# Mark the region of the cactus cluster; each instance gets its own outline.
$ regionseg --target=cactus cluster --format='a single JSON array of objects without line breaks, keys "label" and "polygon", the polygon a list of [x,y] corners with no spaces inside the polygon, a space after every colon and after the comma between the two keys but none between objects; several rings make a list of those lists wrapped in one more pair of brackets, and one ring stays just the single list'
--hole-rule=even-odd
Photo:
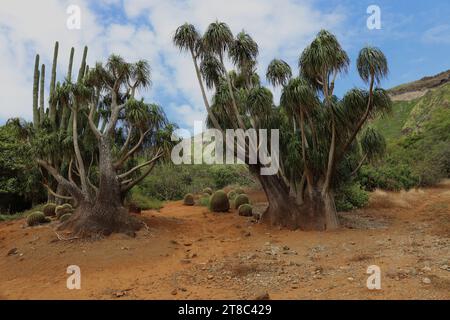
[{"label": "cactus cluster", "polygon": [[59,219],[61,219],[62,216],[66,214],[73,213],[73,209],[71,205],[69,204],[63,204],[65,205],[57,206],[55,210],[56,214],[56,217]]},{"label": "cactus cluster", "polygon": [[67,213],[63,215],[59,218],[60,223],[61,222],[64,222],[68,220],[72,215],[72,213]]},{"label": "cactus cluster", "polygon": [[251,205],[247,204],[242,204],[244,205],[239,206],[238,210],[238,214],[241,216],[250,217],[253,215],[253,209]]},{"label": "cactus cluster", "polygon": [[57,205],[53,203],[47,203],[43,208],[43,213],[48,217],[52,217],[56,215],[56,209]]},{"label": "cactus cluster", "polygon": [[216,192],[211,196],[209,206],[210,210],[214,212],[225,212],[229,211],[230,207],[230,203],[226,193],[221,190]]},{"label": "cactus cluster", "polygon": [[237,194],[235,190],[232,190],[228,192],[227,196],[230,201],[232,201],[236,198]]},{"label": "cactus cluster", "polygon": [[194,197],[192,194],[189,193],[185,195],[183,200],[183,204],[189,206],[193,206],[195,204]]},{"label": "cactus cluster", "polygon": [[245,204],[249,204],[249,199],[247,195],[243,194],[239,194],[234,200],[234,208],[237,209],[242,205]]},{"label": "cactus cluster", "polygon": [[31,213],[27,218],[27,222],[28,226],[35,226],[40,224],[49,223],[51,220],[45,216],[43,212],[38,211]]},{"label": "cactus cluster", "polygon": [[234,190],[237,195],[244,194],[245,194],[245,191],[241,188],[237,188]]}]

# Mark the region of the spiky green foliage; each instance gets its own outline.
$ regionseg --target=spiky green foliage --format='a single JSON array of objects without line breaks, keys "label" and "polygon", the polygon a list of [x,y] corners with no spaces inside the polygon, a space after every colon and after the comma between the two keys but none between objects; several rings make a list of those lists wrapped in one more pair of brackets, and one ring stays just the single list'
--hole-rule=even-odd
[{"label": "spiky green foliage", "polygon": [[292,75],[292,71],[288,63],[280,59],[273,59],[270,63],[267,69],[266,76],[267,81],[274,86],[282,86],[286,85],[289,80],[291,79]]},{"label": "spiky green foliage", "polygon": [[380,83],[381,79],[385,78],[389,72],[387,60],[385,56],[382,51],[378,48],[369,46],[362,49],[359,54],[357,61],[357,66],[360,77],[366,82],[368,83],[373,75],[376,83]]},{"label": "spiky green foliage", "polygon": [[57,205],[53,203],[47,203],[43,208],[43,212],[45,215],[46,216],[50,216],[52,217],[56,215],[56,209]]},{"label": "spiky green foliage", "polygon": [[239,206],[238,210],[238,214],[241,216],[249,217],[253,216],[253,207],[249,204],[243,204]]},{"label": "spiky green foliage", "polygon": [[221,190],[217,191],[211,196],[209,204],[209,207],[212,212],[228,212],[230,208],[230,203],[228,198],[225,192]]},{"label": "spiky green foliage", "polygon": [[250,202],[248,196],[245,194],[238,194],[234,200],[234,208],[237,209],[242,205],[245,204],[249,204]]},{"label": "spiky green foliage", "polygon": [[183,204],[189,206],[193,206],[195,204],[194,197],[192,194],[187,194],[184,196],[183,203]]},{"label": "spiky green foliage", "polygon": [[377,130],[373,127],[367,127],[362,133],[360,140],[361,147],[363,155],[367,156],[368,160],[373,160],[384,156],[386,149],[386,142],[384,136]]},{"label": "spiky green foliage", "polygon": [[226,23],[217,21],[210,24],[205,33],[203,37],[203,43],[206,51],[216,54],[220,57],[223,57],[224,52],[232,46],[233,42],[233,35],[229,27]]},{"label": "spiky green foliage", "polygon": [[30,214],[27,218],[27,222],[28,226],[36,226],[40,224],[48,223],[51,221],[43,214],[45,213],[37,211]]},{"label": "spiky green foliage", "polygon": [[177,29],[173,38],[173,41],[176,46],[182,50],[188,51],[190,50],[194,50],[200,37],[195,28],[192,24],[191,24],[186,23],[177,28]]}]

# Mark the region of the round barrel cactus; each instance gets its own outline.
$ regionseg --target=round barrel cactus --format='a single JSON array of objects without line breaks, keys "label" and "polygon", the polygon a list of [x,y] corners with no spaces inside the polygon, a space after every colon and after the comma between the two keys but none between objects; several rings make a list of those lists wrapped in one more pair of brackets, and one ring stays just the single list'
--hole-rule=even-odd
[{"label": "round barrel cactus", "polygon": [[50,219],[46,217],[44,213],[39,211],[35,212],[34,212],[27,216],[27,224],[30,226],[34,226],[50,222]]},{"label": "round barrel cactus", "polygon": [[213,193],[213,190],[211,188],[207,187],[208,188],[203,189],[202,193],[206,194],[204,193],[206,193],[210,195],[214,194]]},{"label": "round barrel cactus", "polygon": [[245,204],[249,204],[249,199],[247,195],[243,194],[240,194],[235,198],[234,203],[235,209],[238,209],[241,205]]},{"label": "round barrel cactus", "polygon": [[230,203],[226,193],[223,191],[217,191],[211,196],[209,206],[210,206],[210,210],[214,212],[227,212],[230,208]]},{"label": "round barrel cactus", "polygon": [[238,208],[238,212],[240,216],[251,217],[253,214],[253,209],[251,205],[247,204],[243,204]]},{"label": "round barrel cactus", "polygon": [[183,200],[183,204],[189,206],[193,206],[195,203],[194,198],[192,194],[189,193],[185,195]]},{"label": "round barrel cactus", "polygon": [[238,194],[237,194],[235,190],[230,190],[232,191],[229,191],[227,195],[229,200],[234,200]]},{"label": "round barrel cactus", "polygon": [[43,208],[43,212],[45,216],[50,217],[52,217],[56,215],[56,212],[55,212],[57,205],[53,203],[47,203]]},{"label": "round barrel cactus", "polygon": [[60,222],[64,222],[68,220],[72,215],[71,213],[67,213],[63,215],[62,215],[59,219]]}]

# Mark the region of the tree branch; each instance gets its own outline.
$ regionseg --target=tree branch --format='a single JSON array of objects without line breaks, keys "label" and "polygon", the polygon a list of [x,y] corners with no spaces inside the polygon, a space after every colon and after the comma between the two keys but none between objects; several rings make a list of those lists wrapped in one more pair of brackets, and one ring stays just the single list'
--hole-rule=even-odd
[{"label": "tree branch", "polygon": [[155,165],[156,162],[153,162],[148,168],[140,177],[126,185],[121,188],[121,190],[123,193],[127,192],[133,188],[133,187],[139,183],[147,176],[148,176],[153,169]]},{"label": "tree branch", "polygon": [[158,160],[163,154],[160,148],[154,157],[150,160],[141,164],[136,166],[128,171],[122,174],[118,175],[118,179],[122,179],[128,176],[137,170],[138,170],[143,167],[147,166]]}]

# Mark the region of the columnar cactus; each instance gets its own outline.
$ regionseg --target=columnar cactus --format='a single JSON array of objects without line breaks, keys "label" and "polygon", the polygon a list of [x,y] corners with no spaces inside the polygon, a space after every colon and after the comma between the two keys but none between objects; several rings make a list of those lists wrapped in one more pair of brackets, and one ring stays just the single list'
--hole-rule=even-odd
[{"label": "columnar cactus", "polygon": [[[50,94],[49,92],[50,97],[52,97],[54,93],[56,85],[56,77],[57,61],[58,57],[59,43],[57,42],[55,43],[53,60],[51,77],[50,86]],[[56,128],[56,103],[50,103],[49,108],[49,114],[50,120],[53,126]]]},{"label": "columnar cactus", "polygon": [[39,116],[38,104],[39,88],[39,79],[40,75],[39,68],[39,62],[40,58],[39,55],[36,55],[35,60],[34,73],[33,94],[33,124],[35,128],[38,128],[40,123]]},{"label": "columnar cactus", "polygon": [[39,123],[42,124],[44,120],[45,116],[45,110],[44,101],[45,93],[44,95],[45,89],[45,64],[42,64],[41,68],[40,77],[40,88],[39,107]]}]

